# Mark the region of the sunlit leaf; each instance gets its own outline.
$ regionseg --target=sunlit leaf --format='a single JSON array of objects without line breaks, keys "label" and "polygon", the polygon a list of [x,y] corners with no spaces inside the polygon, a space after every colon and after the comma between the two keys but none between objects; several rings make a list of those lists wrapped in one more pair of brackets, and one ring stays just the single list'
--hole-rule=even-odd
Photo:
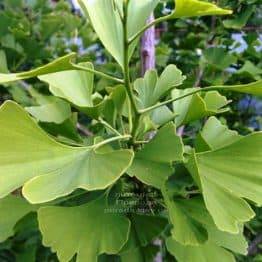
[{"label": "sunlit leaf", "polygon": [[1,147],[0,154],[0,184],[1,182],[0,196],[3,197],[9,193],[27,183],[22,192],[30,202],[45,202],[70,193],[77,188],[83,188],[87,190],[95,190],[105,188],[117,180],[127,169],[130,165],[133,157],[132,151],[126,150],[113,151],[106,153],[101,153],[90,147],[73,147],[64,145],[57,142],[51,138],[43,131],[36,124],[21,107],[14,103],[8,101],[1,107],[0,114],[0,123],[1,127],[0,136]]},{"label": "sunlit leaf", "polygon": [[174,12],[170,15],[170,18],[181,18],[198,16],[217,15],[223,15],[232,14],[232,10],[223,9],[215,5],[215,4],[203,1],[193,0],[175,0],[175,8]]},{"label": "sunlit leaf", "polygon": [[[215,142],[212,146],[217,149],[209,151],[198,153],[193,152],[187,165],[188,170],[190,171],[195,180],[202,190],[206,206],[217,226],[220,230],[235,233],[239,232],[239,224],[250,220],[254,215],[252,209],[244,199],[248,199],[259,205],[262,205],[262,178],[261,174],[262,164],[261,160],[262,154],[262,133],[260,132],[243,137],[239,137],[225,129],[224,130],[225,133],[224,138],[221,134],[218,138],[224,145],[218,146]],[[212,125],[208,133],[216,131]],[[232,136],[232,143],[229,143],[228,136]],[[221,124],[217,124],[218,128],[222,130]]]},{"label": "sunlit leaf", "polygon": [[72,69],[74,67],[71,65],[71,61],[76,55],[74,52],[63,57],[59,58],[48,64],[26,72],[16,73],[4,74],[0,73],[0,84],[3,84],[15,81],[31,78],[42,75],[61,71],[68,70]]}]

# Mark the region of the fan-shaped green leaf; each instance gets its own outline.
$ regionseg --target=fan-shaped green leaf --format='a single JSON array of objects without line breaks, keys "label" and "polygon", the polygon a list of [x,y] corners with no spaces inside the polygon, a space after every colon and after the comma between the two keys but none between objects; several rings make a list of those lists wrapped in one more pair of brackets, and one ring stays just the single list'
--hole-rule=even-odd
[{"label": "fan-shaped green leaf", "polygon": [[262,133],[256,133],[237,139],[236,135],[233,136],[232,143],[228,144],[227,138],[228,134],[232,136],[226,129],[224,139],[221,139],[222,135],[218,138],[225,145],[221,147],[214,143],[216,150],[197,153],[193,152],[187,165],[188,169],[202,190],[206,206],[217,226],[220,230],[235,233],[239,231],[239,223],[250,220],[254,215],[254,213],[248,204],[243,198],[248,199],[261,206],[262,202],[262,178],[261,174],[262,164],[261,160],[262,156]]},{"label": "fan-shaped green leaf", "polygon": [[171,163],[174,161],[183,161],[183,154],[184,150],[182,141],[180,137],[176,135],[176,127],[171,122],[160,129],[156,136],[141,150],[135,154],[135,158],[132,165],[128,170],[128,174],[131,176],[136,176],[140,180],[145,183],[153,186],[157,188],[161,188],[167,177],[172,174],[173,170]]},{"label": "fan-shaped green leaf", "polygon": [[45,246],[51,247],[53,251],[57,253],[60,262],[70,261],[76,253],[78,262],[93,261],[98,261],[98,256],[103,253],[110,254],[117,254],[121,249],[128,239],[130,224],[129,220],[121,214],[116,214],[108,212],[105,198],[101,198],[84,205],[75,207],[47,207],[41,208],[38,212],[38,217],[40,230],[43,236],[43,242]]},{"label": "fan-shaped green leaf", "polygon": [[174,240],[170,237],[166,240],[167,250],[174,256],[175,256],[178,261],[179,262],[205,262],[209,261],[218,262],[224,261],[222,262],[233,262],[235,261],[234,257],[231,253],[224,249],[214,244],[210,243],[205,244],[200,246],[187,246],[180,244]]},{"label": "fan-shaped green leaf", "polygon": [[133,250],[140,247],[145,247],[149,244],[157,237],[163,232],[167,224],[167,222],[166,218],[155,216],[145,215],[134,214],[130,217],[131,225],[131,229],[128,242],[127,242],[123,248],[120,253],[122,254],[127,252],[128,253],[132,250]]},{"label": "fan-shaped green leaf", "polygon": [[217,15],[223,15],[232,14],[232,10],[223,9],[215,5],[215,4],[203,1],[193,0],[174,0],[175,2],[175,8],[174,12],[170,15],[170,18],[181,18],[198,16]]},{"label": "fan-shaped green leaf", "polygon": [[7,83],[24,79],[32,78],[37,76],[56,72],[73,69],[73,67],[71,64],[71,60],[77,55],[74,53],[72,53],[57,59],[52,62],[48,64],[32,70],[27,72],[16,73],[4,74],[0,73],[0,84],[4,84]]},{"label": "fan-shaped green leaf", "polygon": [[151,106],[155,104],[165,95],[172,89],[182,84],[185,79],[180,70],[174,65],[168,65],[162,73],[159,78],[155,70],[150,70],[146,72],[144,78],[137,79],[134,83],[134,87],[138,93],[138,101],[140,108],[144,109]]},{"label": "fan-shaped green leaf", "polygon": [[37,207],[30,204],[26,202],[23,198],[10,195],[2,199],[0,199],[0,215],[1,213],[0,220],[0,242],[2,242],[14,234],[13,229],[17,222],[27,214],[33,211],[37,211]]},{"label": "fan-shaped green leaf", "polygon": [[[123,42],[124,34],[123,25],[121,20],[123,15],[123,0],[118,1],[104,0],[95,0],[91,1],[85,0],[79,0],[83,9],[90,20],[93,26],[101,41],[105,47],[117,61],[121,67],[123,67],[124,61],[124,40]],[[127,38],[129,38],[139,31],[145,24],[146,20],[154,9],[159,1],[160,0],[143,0],[145,1],[130,0],[127,12]],[[131,45],[129,52],[129,57],[133,52],[135,47],[135,43]]]},{"label": "fan-shaped green leaf", "polygon": [[61,144],[57,142],[44,133],[22,108],[13,102],[8,101],[0,108],[0,141],[1,145],[0,154],[0,184],[1,182],[0,196],[3,197],[9,193],[27,183],[23,191],[24,194],[30,202],[45,202],[70,193],[77,188],[83,188],[87,190],[93,190],[105,188],[117,180],[127,169],[130,165],[134,154],[128,150],[121,150],[104,153],[97,152],[93,147],[72,147]]},{"label": "fan-shaped green leaf", "polygon": [[222,124],[218,119],[214,117],[210,117],[203,128],[203,129],[198,135],[196,141],[196,151],[199,152],[214,150],[223,147],[239,140],[242,137],[235,131],[229,130],[227,126]]},{"label": "fan-shaped green leaf", "polygon": [[[228,110],[227,108],[223,108],[230,102],[225,97],[221,95],[216,91],[212,91],[205,93],[203,97],[198,94],[193,95],[189,96],[177,101],[173,102],[173,108],[174,112],[178,115],[175,120],[177,125],[179,126],[204,117],[209,116],[216,114],[222,113]],[[180,90],[176,89],[172,91],[172,97],[175,98],[180,97],[187,94],[193,91],[198,89],[195,88]]]},{"label": "fan-shaped green leaf", "polygon": [[208,242],[231,250],[237,253],[243,254],[247,254],[247,243],[242,233],[242,228],[239,234],[232,234],[218,230],[206,208],[203,199],[200,197],[196,197],[188,199],[175,198],[169,195],[165,188],[162,190],[165,201],[168,211],[170,221],[173,226],[172,233],[172,238],[178,242],[183,245],[196,246],[202,245]]},{"label": "fan-shaped green leaf", "polygon": [[59,124],[63,123],[66,119],[70,118],[71,114],[71,108],[69,104],[61,99],[57,98],[53,98],[55,99],[50,99],[50,102],[48,103],[37,106],[26,107],[25,110],[27,111],[39,121],[42,122],[51,122]]}]

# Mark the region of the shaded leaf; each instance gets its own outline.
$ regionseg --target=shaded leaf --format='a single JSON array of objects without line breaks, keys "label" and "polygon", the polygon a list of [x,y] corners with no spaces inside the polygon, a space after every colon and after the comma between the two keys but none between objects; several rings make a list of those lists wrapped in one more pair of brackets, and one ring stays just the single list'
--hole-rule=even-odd
[{"label": "shaded leaf", "polygon": [[23,198],[14,196],[10,195],[2,199],[0,199],[0,214],[1,212],[0,221],[0,242],[2,242],[14,234],[14,233],[13,229],[17,222],[27,214],[33,211],[37,211],[37,207],[30,204],[26,202]]},{"label": "shaded leaf", "polygon": [[108,212],[105,198],[103,197],[84,205],[75,207],[45,207],[38,210],[38,217],[40,230],[43,236],[43,242],[45,246],[51,247],[53,251],[57,253],[60,262],[70,261],[76,253],[78,262],[93,261],[98,261],[98,256],[103,253],[110,254],[117,254],[126,242],[128,238],[130,223],[128,219],[122,215]]}]

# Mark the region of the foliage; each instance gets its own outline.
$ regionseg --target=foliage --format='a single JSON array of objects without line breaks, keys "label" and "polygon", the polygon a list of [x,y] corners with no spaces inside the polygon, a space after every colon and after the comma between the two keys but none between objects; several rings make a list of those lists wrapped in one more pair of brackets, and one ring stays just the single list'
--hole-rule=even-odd
[{"label": "foliage", "polygon": [[[75,53],[68,54],[44,65],[24,72],[12,73],[1,69],[0,84],[9,91],[15,82],[28,81],[37,77],[25,91],[38,103],[29,106],[6,100],[0,108],[0,184],[0,208],[1,212],[0,225],[0,240],[4,241],[13,235],[24,238],[28,228],[37,235],[30,245],[34,247],[29,254],[27,246],[20,254],[27,261],[57,261],[152,261],[159,249],[167,261],[225,261],[235,261],[235,257],[247,254],[247,242],[244,236],[244,227],[255,228],[250,221],[255,215],[254,209],[262,204],[262,132],[242,135],[222,123],[215,115],[227,112],[229,103],[227,96],[233,93],[262,96],[262,83],[259,70],[249,59],[238,71],[237,75],[245,74],[251,67],[250,81],[237,81],[238,77],[234,74],[221,79],[219,75],[240,58],[221,47],[209,47],[204,50],[200,70],[205,66],[208,73],[199,80],[191,76],[197,64],[189,70],[187,79],[179,68],[187,68],[178,58],[178,67],[172,63],[163,69],[160,75],[157,70],[148,70],[143,78],[134,78],[136,66],[130,70],[140,36],[151,26],[165,21],[169,24],[185,23],[189,17],[232,14],[230,10],[210,3],[196,0],[177,0],[168,5],[169,13],[158,17],[150,24],[145,24],[149,14],[163,5],[162,1],[154,0],[139,1],[135,0],[81,0],[80,4],[106,50],[118,63],[113,68],[121,70],[115,74],[108,74],[107,64],[102,72],[87,58],[78,60]],[[196,136],[188,139],[177,134],[177,128],[203,119],[207,119]],[[240,28],[252,13],[249,9],[239,19],[227,17],[222,24],[227,28]],[[36,220],[42,236],[42,243],[58,255],[56,259],[48,249],[41,253],[45,258],[39,258],[39,237]],[[199,89],[192,83],[191,78],[206,85]],[[89,120],[84,127],[79,124],[82,116]],[[49,26],[45,25],[43,30],[47,35]],[[231,7],[225,0],[222,5]],[[97,83],[96,78],[104,80]],[[228,35],[222,38],[225,42]],[[82,133],[78,133],[79,126]]]}]

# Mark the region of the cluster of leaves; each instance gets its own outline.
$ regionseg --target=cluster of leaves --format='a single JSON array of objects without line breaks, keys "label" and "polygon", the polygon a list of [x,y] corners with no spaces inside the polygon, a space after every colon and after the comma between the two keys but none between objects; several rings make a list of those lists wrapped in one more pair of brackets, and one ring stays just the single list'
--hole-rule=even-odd
[{"label": "cluster of leaves", "polygon": [[[232,14],[229,10],[220,8],[211,3],[195,0],[175,0],[175,9],[146,26],[146,20],[159,4],[160,0],[92,0],[81,0],[81,5],[103,45],[117,62],[121,72],[114,76],[96,70],[90,60],[78,62],[74,53],[59,58],[48,64],[29,71],[17,73],[0,73],[0,84],[8,88],[13,83],[37,77],[48,91],[41,93],[34,86],[26,89],[36,102],[34,106],[24,107],[12,101],[7,101],[0,107],[0,168],[0,209],[1,213],[0,222],[0,242],[27,229],[28,223],[33,233],[38,225],[45,246],[50,247],[57,255],[59,261],[152,261],[160,249],[168,261],[173,261],[172,255],[179,261],[234,261],[234,254],[247,254],[247,243],[243,235],[244,223],[250,221],[255,214],[250,205],[262,205],[262,134],[258,132],[243,136],[231,130],[214,116],[228,111],[229,100],[218,92],[218,90],[262,96],[262,81],[233,85],[223,85],[214,81],[209,82],[207,87],[199,88],[184,86],[185,78],[180,70],[173,64],[166,66],[160,75],[156,70],[147,71],[143,78],[131,79],[129,65],[140,36],[152,25],[163,21],[198,16]],[[182,139],[176,132],[177,128],[205,117],[209,117],[194,140]],[[27,261],[37,260],[39,237],[37,233],[35,239],[26,246],[33,252],[24,251]],[[77,130],[80,115],[86,116],[92,120],[80,130],[90,137],[82,137]],[[94,75],[107,80],[103,90],[95,88]],[[55,259],[50,255],[42,261]]]}]

